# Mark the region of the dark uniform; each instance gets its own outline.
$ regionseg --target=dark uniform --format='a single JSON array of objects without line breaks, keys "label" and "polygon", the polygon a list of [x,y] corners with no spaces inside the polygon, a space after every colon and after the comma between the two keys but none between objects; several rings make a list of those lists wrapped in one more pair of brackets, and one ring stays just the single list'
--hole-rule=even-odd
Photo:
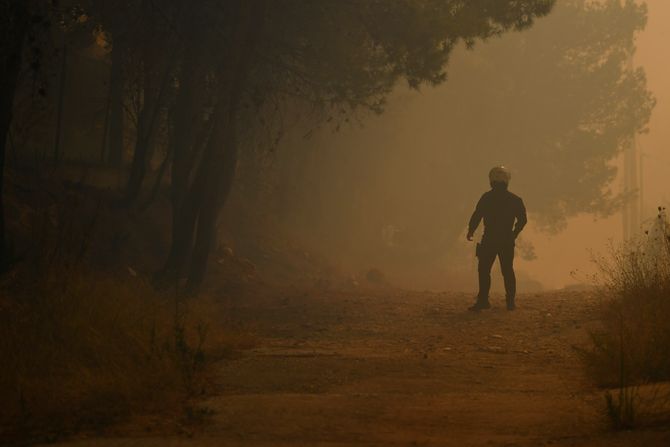
[{"label": "dark uniform", "polygon": [[477,298],[477,303],[472,310],[489,307],[488,301],[491,279],[491,268],[497,256],[500,260],[501,270],[503,275],[508,309],[513,309],[516,292],[516,280],[513,267],[515,240],[527,222],[526,209],[521,198],[507,190],[507,185],[503,183],[493,183],[491,190],[483,194],[469,222],[468,234],[470,238],[483,218],[484,222],[484,232],[481,243],[477,247],[479,283],[479,292]]}]

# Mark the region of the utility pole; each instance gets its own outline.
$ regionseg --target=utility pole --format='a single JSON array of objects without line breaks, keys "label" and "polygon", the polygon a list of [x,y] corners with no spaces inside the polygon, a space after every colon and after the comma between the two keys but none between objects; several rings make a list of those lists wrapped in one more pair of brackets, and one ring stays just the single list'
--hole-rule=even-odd
[{"label": "utility pole", "polygon": [[[623,237],[624,241],[630,240],[640,232],[641,227],[642,207],[641,199],[642,187],[641,189],[642,163],[641,157],[638,153],[637,134],[632,134],[630,146],[624,149],[623,172],[623,191],[625,200],[622,213],[623,221]],[[631,52],[628,61],[628,69],[633,71],[633,52]]]},{"label": "utility pole", "polygon": [[640,229],[642,209],[641,202],[640,174],[643,173],[638,168],[638,164],[639,158],[636,137],[633,136],[630,147],[624,149],[624,164],[623,168],[624,180],[623,178],[624,185],[623,189],[625,200],[623,210],[623,236],[625,241],[629,240],[635,236]]},{"label": "utility pole", "polygon": [[639,217],[640,225],[644,225],[645,221],[645,216],[644,193],[644,166],[645,154],[642,148],[638,148],[639,156],[639,192],[638,196],[639,206]]}]

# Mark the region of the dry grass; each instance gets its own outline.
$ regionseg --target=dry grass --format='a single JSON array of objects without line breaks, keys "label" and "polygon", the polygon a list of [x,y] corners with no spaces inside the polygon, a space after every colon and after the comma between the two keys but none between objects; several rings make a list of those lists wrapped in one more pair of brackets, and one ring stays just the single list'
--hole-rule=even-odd
[{"label": "dry grass", "polygon": [[183,315],[175,322],[174,303],[158,296],[142,281],[131,278],[111,278],[80,270],[57,269],[38,279],[20,271],[3,286],[3,298],[0,313],[0,357],[4,361],[0,373],[0,393],[4,397],[0,414],[5,435],[18,438],[26,436],[57,436],[80,430],[95,429],[126,419],[134,413],[159,411],[180,412],[182,403],[197,387],[197,373],[204,367],[203,333],[193,330],[187,333]]},{"label": "dry grass", "polygon": [[585,353],[586,364],[592,377],[600,386],[617,388],[616,392],[608,392],[607,411],[615,428],[629,428],[636,425],[640,410],[637,389],[640,385],[670,380],[670,279],[670,233],[663,209],[659,209],[658,219],[652,229],[641,239],[613,252],[611,258],[598,260],[604,280],[602,315],[602,325],[599,330],[592,332],[592,349]]},{"label": "dry grass", "polygon": [[253,343],[253,338],[243,333],[230,333],[221,328],[216,300],[205,297],[197,302],[184,303],[172,292],[160,294],[154,291],[147,280],[130,269],[102,270],[95,259],[105,255],[95,251],[97,229],[109,223],[100,218],[100,203],[75,194],[43,207],[41,211],[27,210],[22,227],[32,241],[14,270],[0,279],[0,397],[0,445],[61,438],[82,431],[98,431],[139,416],[160,415],[161,420],[183,424],[185,419],[202,417],[203,412],[192,405],[193,398],[205,392],[208,377],[207,368],[213,362]]}]

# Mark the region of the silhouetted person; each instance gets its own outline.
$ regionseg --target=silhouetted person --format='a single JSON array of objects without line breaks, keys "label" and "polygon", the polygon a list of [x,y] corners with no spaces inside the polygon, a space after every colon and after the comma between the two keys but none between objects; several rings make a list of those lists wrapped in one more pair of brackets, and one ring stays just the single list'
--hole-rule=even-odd
[{"label": "silhouetted person", "polygon": [[506,304],[508,310],[515,310],[516,280],[513,265],[515,240],[527,223],[526,210],[521,198],[507,190],[512,175],[504,166],[492,168],[489,174],[490,185],[492,189],[482,195],[469,222],[467,240],[472,241],[474,233],[481,220],[484,219],[484,231],[481,243],[478,243],[476,252],[478,259],[479,291],[476,302],[469,310],[477,311],[490,308],[489,299],[489,294],[491,279],[491,268],[497,256],[499,258],[506,292]]}]

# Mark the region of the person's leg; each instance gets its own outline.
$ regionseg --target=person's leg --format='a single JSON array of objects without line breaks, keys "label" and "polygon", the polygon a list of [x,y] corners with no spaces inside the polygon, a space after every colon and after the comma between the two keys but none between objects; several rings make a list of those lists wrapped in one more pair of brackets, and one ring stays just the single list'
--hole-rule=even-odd
[{"label": "person's leg", "polygon": [[497,252],[491,246],[481,245],[480,252],[478,258],[478,264],[479,290],[477,297],[477,303],[488,303],[491,280],[491,269],[497,255]]},{"label": "person's leg", "polygon": [[507,309],[512,310],[515,308],[516,280],[513,266],[514,252],[514,244],[503,246],[499,251],[499,255],[501,270],[503,276],[506,294]]}]

